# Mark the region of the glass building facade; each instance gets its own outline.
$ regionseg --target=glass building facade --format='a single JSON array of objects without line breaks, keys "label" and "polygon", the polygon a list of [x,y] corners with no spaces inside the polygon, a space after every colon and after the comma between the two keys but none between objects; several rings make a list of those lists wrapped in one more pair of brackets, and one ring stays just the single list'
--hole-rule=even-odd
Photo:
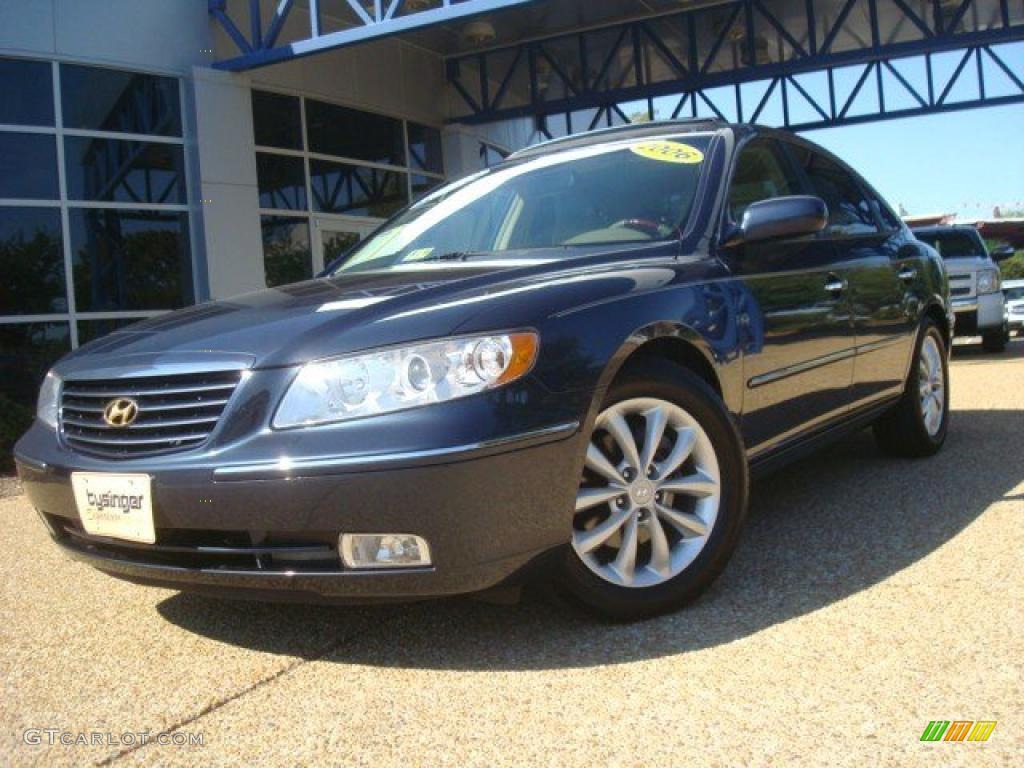
[{"label": "glass building facade", "polygon": [[43,374],[56,358],[77,346],[131,322],[193,303],[195,290],[185,158],[181,81],[174,77],[52,61],[0,58],[0,385],[0,393],[25,405],[31,404]]}]

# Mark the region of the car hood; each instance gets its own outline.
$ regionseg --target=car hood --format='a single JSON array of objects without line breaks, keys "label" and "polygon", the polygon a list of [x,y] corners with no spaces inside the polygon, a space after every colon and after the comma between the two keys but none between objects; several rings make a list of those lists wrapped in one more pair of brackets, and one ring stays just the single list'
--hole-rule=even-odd
[{"label": "car hood", "polygon": [[[653,264],[661,257],[671,260],[678,252],[662,245],[630,248],[641,261],[625,260],[622,253],[604,253],[544,263],[523,264],[513,259],[476,264],[424,266],[413,271],[355,273],[316,279],[194,306],[142,322],[81,347],[62,360],[56,371],[63,376],[85,375],[92,377],[130,367],[138,373],[150,368],[164,372],[179,363],[185,371],[203,363],[208,369],[287,366],[364,349],[451,335],[473,318],[502,304],[502,310],[486,316],[520,328],[552,311],[613,294],[671,281],[676,272]],[[507,326],[483,324],[494,331]]]}]

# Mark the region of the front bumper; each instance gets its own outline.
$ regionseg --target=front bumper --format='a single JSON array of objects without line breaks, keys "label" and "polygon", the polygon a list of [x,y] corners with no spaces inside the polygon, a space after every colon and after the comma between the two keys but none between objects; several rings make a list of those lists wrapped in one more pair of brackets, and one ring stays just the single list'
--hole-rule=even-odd
[{"label": "front bumper", "polygon": [[954,332],[956,336],[973,336],[1002,328],[1004,323],[1004,303],[1002,294],[997,292],[978,296],[953,299],[952,304],[956,319]]},{"label": "front bumper", "polygon": [[[115,576],[137,582],[242,597],[342,602],[388,599],[412,599],[479,591],[495,585],[517,573],[539,555],[568,541],[576,482],[581,470],[584,445],[577,422],[572,421],[484,442],[356,458],[349,456],[240,464],[208,458],[167,468],[155,461],[151,471],[134,461],[131,471],[151,474],[157,544],[143,545],[90,536],[81,529],[70,484],[71,471],[104,469],[97,462],[64,449],[51,431],[37,423],[16,447],[18,472],[32,505],[40,512],[56,542],[72,556]],[[426,537],[434,560],[430,568],[361,571],[343,569],[337,555],[337,536],[341,533],[400,532]],[[123,462],[109,462],[106,471],[126,471]]]}]

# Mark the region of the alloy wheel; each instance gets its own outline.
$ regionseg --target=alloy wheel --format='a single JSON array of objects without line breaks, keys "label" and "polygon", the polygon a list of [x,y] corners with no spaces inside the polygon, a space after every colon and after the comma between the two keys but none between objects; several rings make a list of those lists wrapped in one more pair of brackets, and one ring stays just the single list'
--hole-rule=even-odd
[{"label": "alloy wheel", "polygon": [[576,500],[572,546],[583,563],[600,578],[619,586],[636,588],[654,586],[674,578],[692,563],[705,546],[717,519],[721,498],[719,464],[710,438],[694,417],[673,402],[652,398],[637,398],[615,403],[598,416],[585,460],[585,467]]},{"label": "alloy wheel", "polygon": [[941,429],[945,407],[945,379],[941,354],[938,344],[931,334],[924,338],[921,349],[918,376],[921,411],[925,428],[930,437],[934,437]]}]

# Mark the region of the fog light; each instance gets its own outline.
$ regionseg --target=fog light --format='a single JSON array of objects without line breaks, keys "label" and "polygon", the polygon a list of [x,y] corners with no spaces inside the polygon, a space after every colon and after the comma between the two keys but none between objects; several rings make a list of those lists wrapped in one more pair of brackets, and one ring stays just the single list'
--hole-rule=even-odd
[{"label": "fog light", "polygon": [[426,540],[418,536],[406,534],[341,534],[339,542],[339,548],[344,566],[352,569],[422,567],[431,565],[430,551]]}]

